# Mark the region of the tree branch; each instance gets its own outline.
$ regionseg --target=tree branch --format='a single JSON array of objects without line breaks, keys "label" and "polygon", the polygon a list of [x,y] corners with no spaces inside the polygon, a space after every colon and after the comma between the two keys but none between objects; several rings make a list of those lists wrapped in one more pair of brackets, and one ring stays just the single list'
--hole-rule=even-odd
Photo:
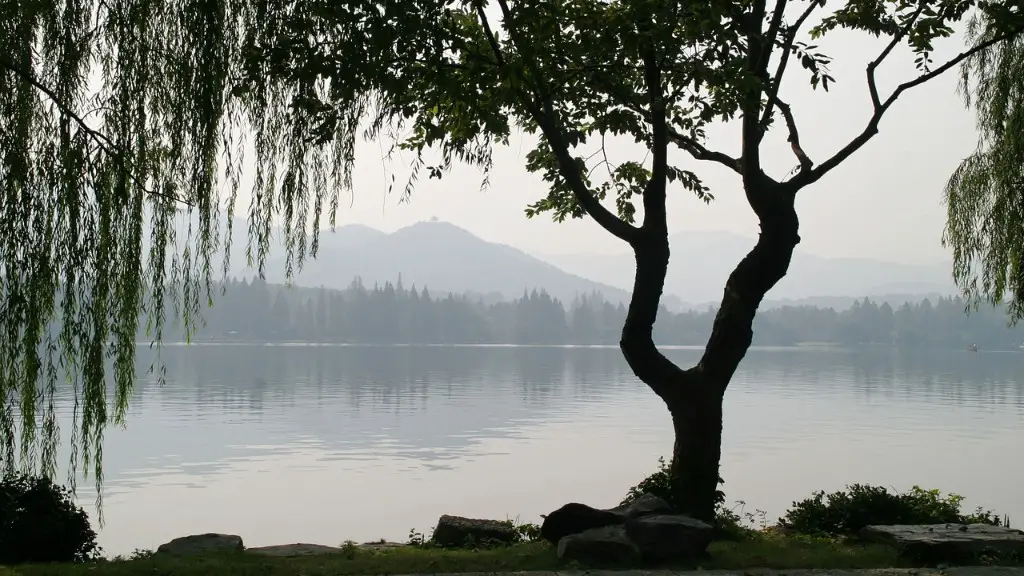
[{"label": "tree branch", "polygon": [[126,156],[110,138],[101,132],[89,127],[85,120],[60,99],[56,93],[33,77],[32,75],[4,57],[0,55],[0,67],[8,70],[21,78],[30,85],[45,95],[58,109],[62,114],[74,121],[103,152],[115,159],[127,170],[129,178],[145,193],[150,195],[164,198],[188,206],[193,206],[190,202],[175,195],[149,189],[139,180]]},{"label": "tree branch", "polygon": [[[874,111],[865,128],[845,146],[828,159],[812,170],[802,172],[787,183],[794,192],[817,181],[834,168],[844,161],[869,141],[878,131],[878,126],[884,114],[904,92],[929,81],[961,63],[968,58],[998,43],[1014,37],[1024,32],[1024,27],[1018,27],[1012,31],[999,35],[962,52],[942,65],[909,81],[900,84],[886,100],[874,105]],[[873,84],[874,68],[869,63],[868,81]],[[880,58],[887,54],[888,48]]]},{"label": "tree branch", "polygon": [[784,117],[789,135],[787,139],[800,164],[800,170],[805,171],[812,168],[813,163],[801,147],[799,133],[790,105],[777,97],[774,97],[772,102],[769,102],[769,106],[775,106],[781,111]]},{"label": "tree branch", "polygon": [[[617,238],[632,243],[639,233],[639,229],[621,219],[604,206],[587,187],[570,153],[564,138],[548,92],[537,67],[527,54],[512,24],[512,16],[506,0],[497,0],[507,24],[510,38],[519,49],[535,81],[536,99],[520,90],[520,96],[544,134],[558,161],[559,171],[568,184],[578,204],[603,228]],[[504,68],[506,63],[494,34],[484,13],[482,2],[475,2],[476,10],[488,37],[488,41],[499,65]]]},{"label": "tree branch", "polygon": [[764,38],[764,45],[761,57],[761,62],[758,67],[759,71],[766,74],[772,52],[774,48],[776,38],[781,27],[783,18],[788,0],[776,0],[776,4],[773,13],[772,19],[767,32]]},{"label": "tree branch", "polygon": [[[767,87],[752,84],[741,97],[740,101],[742,132],[742,175],[745,188],[750,189],[762,173],[760,158],[760,133],[761,95]],[[754,0],[752,9],[746,16],[746,69],[760,79],[759,68],[762,64],[762,26],[766,8],[766,0]]]},{"label": "tree branch", "polygon": [[700,144],[695,140],[682,134],[671,127],[667,127],[667,136],[669,140],[688,153],[696,160],[715,162],[727,167],[738,174],[742,172],[739,160],[719,151],[710,150]]},{"label": "tree branch", "polygon": [[769,106],[765,107],[760,123],[760,129],[762,138],[767,129],[772,116],[773,107],[769,104],[778,97],[781,84],[792,50],[796,35],[813,11],[822,3],[818,0],[812,0],[810,4],[798,18],[795,24],[787,30],[779,63],[774,76],[769,82],[768,93]]},{"label": "tree branch", "polygon": [[923,1],[918,8],[911,16],[901,29],[894,35],[888,44],[878,56],[868,64],[866,69],[867,83],[873,107],[877,110],[881,105],[876,84],[875,73],[877,69],[893,50],[909,32],[913,25],[924,10],[927,4]]},{"label": "tree branch", "polygon": [[666,110],[660,70],[653,54],[646,54],[645,59],[645,78],[651,115],[653,157],[652,162],[652,176],[645,189],[643,195],[644,217],[641,230],[667,235],[666,193],[667,175],[667,148],[668,142]]},{"label": "tree branch", "polygon": [[647,47],[643,54],[645,86],[651,124],[652,174],[642,194],[644,211],[641,233],[632,245],[636,261],[633,289],[620,341],[620,347],[627,362],[636,375],[671,406],[680,382],[681,370],[658,350],[653,338],[653,328],[656,322],[663,291],[670,252],[668,238],[666,205],[668,129],[666,103],[661,71],[653,48]]}]

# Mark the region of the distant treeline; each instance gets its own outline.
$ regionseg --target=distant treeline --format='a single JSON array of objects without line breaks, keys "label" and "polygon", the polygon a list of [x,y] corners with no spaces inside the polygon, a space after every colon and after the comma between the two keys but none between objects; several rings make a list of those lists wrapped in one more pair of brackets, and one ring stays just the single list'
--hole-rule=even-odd
[{"label": "distant treeline", "polygon": [[[566,305],[542,291],[531,291],[512,301],[485,303],[479,298],[452,295],[432,296],[427,288],[404,287],[401,281],[367,288],[357,279],[346,290],[287,288],[262,281],[229,281],[224,294],[217,296],[213,307],[203,310],[204,324],[194,336],[195,340],[284,342],[289,341],[377,344],[617,344],[626,312],[624,305],[607,303],[599,294],[582,295]],[[975,344],[984,349],[1018,349],[1024,339],[1024,330],[1008,328],[1004,310],[985,307],[966,316],[961,298],[944,298],[904,304],[896,308],[864,298],[845,311],[800,305],[760,311],[754,324],[754,344],[765,346],[786,346],[804,343],[960,348]],[[703,345],[709,335],[716,310],[672,313],[662,309],[655,331],[656,342],[667,345]],[[184,335],[168,325],[164,340],[182,339]],[[144,341],[149,337],[141,332],[138,338]]]}]

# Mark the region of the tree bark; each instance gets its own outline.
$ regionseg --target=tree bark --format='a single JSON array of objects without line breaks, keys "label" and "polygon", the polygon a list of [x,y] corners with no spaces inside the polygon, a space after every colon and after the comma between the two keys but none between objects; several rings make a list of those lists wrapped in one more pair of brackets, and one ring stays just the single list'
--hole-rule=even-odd
[{"label": "tree bark", "polygon": [[740,262],[729,276],[704,354],[696,368],[708,384],[724,391],[737,367],[751,345],[753,336],[752,324],[758,308],[764,297],[787,273],[795,246],[800,242],[798,218],[795,209],[795,194],[788,186],[765,180],[762,184],[746,187],[748,201],[759,218],[761,232],[755,246]]},{"label": "tree bark", "polygon": [[672,462],[670,468],[671,491],[674,505],[682,512],[699,519],[710,522],[714,522],[717,499],[723,423],[722,410],[724,388],[715,387],[702,380],[696,371],[690,371],[690,380],[682,389],[677,402],[669,407],[675,436]]},{"label": "tree bark", "polygon": [[722,402],[727,385],[753,341],[752,323],[757,310],[766,293],[787,273],[794,248],[799,241],[797,216],[794,205],[795,196],[788,187],[770,181],[755,186],[746,186],[748,200],[760,219],[761,233],[755,246],[731,273],[704,354],[697,365],[687,370],[679,368],[659,351],[653,340],[653,330],[664,285],[670,254],[666,230],[642,231],[641,237],[632,243],[637,264],[633,292],[619,344],[624,356],[636,376],[664,400],[672,417],[675,439],[671,469],[672,503],[681,512],[706,521],[714,521],[722,438]]}]

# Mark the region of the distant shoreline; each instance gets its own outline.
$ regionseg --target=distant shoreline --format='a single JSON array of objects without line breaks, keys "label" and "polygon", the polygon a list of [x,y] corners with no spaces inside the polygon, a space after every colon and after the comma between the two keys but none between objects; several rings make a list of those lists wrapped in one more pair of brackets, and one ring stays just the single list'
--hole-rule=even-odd
[{"label": "distant shoreline", "polygon": [[[618,349],[618,345],[608,344],[546,344],[486,343],[383,343],[295,341],[223,340],[205,339],[190,341],[163,341],[161,346],[182,347],[194,346],[283,347],[365,348],[531,348],[554,349]],[[828,350],[833,351],[844,350],[885,349],[899,351],[958,351],[976,353],[1024,353],[1024,349],[1002,348],[980,349],[976,352],[945,347],[929,347],[897,346],[884,344],[868,343],[853,345],[828,342],[799,342],[792,345],[753,345],[749,349],[762,351],[775,350],[783,351],[810,350]],[[672,350],[704,350],[704,345],[659,345],[659,349]],[[136,341],[136,347],[151,347],[151,343],[146,341]]]}]

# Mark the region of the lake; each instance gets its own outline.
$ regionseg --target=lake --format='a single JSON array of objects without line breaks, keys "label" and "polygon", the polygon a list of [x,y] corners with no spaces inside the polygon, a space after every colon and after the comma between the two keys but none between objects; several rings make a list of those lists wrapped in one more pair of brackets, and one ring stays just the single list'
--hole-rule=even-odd
[{"label": "lake", "polygon": [[[101,544],[110,555],[154,547],[176,536],[212,531],[240,534],[248,546],[306,542],[337,545],[345,540],[406,539],[412,527],[427,532],[441,514],[533,520],[570,500],[611,507],[672,450],[671,420],[659,399],[632,376],[616,348],[262,346],[262,345],[165,346],[166,384],[145,373],[151,351],[140,346],[140,375],[125,429],[109,429],[105,446],[105,526],[100,533]],[[835,490],[855,481],[904,489],[916,484],[964,494],[968,508],[980,505],[1024,519],[1024,461],[1019,457],[1024,426],[1024,353],[813,349],[752,349],[726,394],[723,469],[727,499],[767,511],[770,521],[816,489]],[[666,353],[683,365],[695,362],[701,351],[675,348]],[[91,481],[80,484],[79,497],[92,513]]]}]

